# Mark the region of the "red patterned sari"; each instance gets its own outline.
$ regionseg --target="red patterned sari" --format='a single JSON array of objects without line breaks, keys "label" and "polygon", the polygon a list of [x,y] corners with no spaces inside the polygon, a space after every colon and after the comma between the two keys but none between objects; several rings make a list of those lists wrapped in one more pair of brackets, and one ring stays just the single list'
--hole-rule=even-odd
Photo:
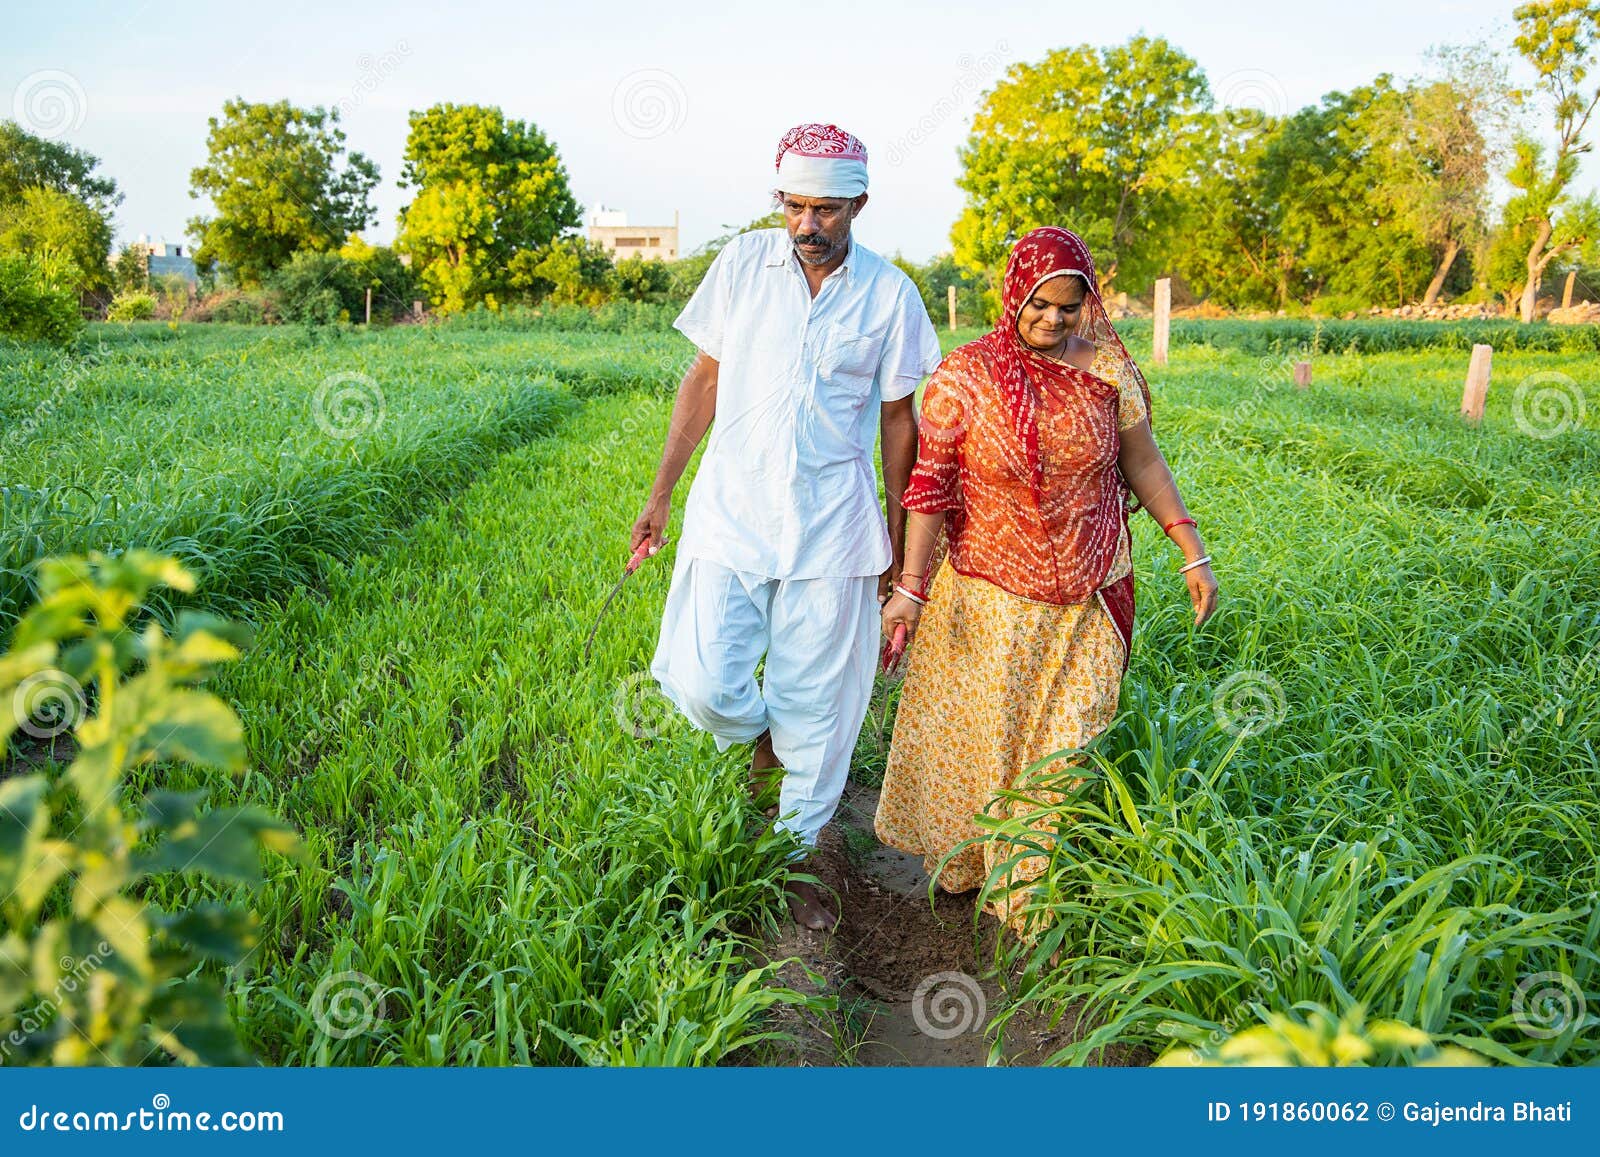
[{"label": "red patterned sari", "polygon": [[[1015,786],[1020,771],[1057,751],[1082,746],[1113,718],[1129,654],[1134,610],[1133,572],[1127,523],[1129,491],[1117,467],[1121,432],[1148,418],[1149,390],[1111,324],[1099,297],[1092,261],[1080,238],[1063,228],[1034,230],[1015,247],[1004,278],[1002,318],[991,333],[950,353],[927,384],[919,427],[919,455],[903,503],[909,512],[944,513],[949,555],[931,577],[930,594],[909,659],[876,826],[882,841],[920,855],[933,872],[958,844],[981,833],[975,815],[995,812],[997,792]],[[1027,346],[1016,331],[1020,310],[1044,280],[1076,274],[1087,285],[1079,334],[1095,344],[1096,356],[1090,371],[1053,361]],[[952,892],[985,884],[1007,851],[986,840],[948,859],[938,882]],[[1015,865],[1011,879],[1031,879],[1044,869],[1042,856]],[[989,902],[996,914],[1010,919],[1015,907],[1003,893]]]}]

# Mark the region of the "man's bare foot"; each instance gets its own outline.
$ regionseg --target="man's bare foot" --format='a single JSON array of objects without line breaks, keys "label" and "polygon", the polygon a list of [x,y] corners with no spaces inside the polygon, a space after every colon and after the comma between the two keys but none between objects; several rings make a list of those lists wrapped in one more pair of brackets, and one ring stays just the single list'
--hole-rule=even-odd
[{"label": "man's bare foot", "polygon": [[809,929],[820,931],[832,931],[838,923],[838,917],[824,901],[820,890],[811,883],[791,877],[784,885],[791,914],[797,923]]},{"label": "man's bare foot", "polygon": [[750,797],[756,806],[763,809],[768,818],[775,818],[777,805],[771,799],[774,789],[781,781],[783,768],[773,749],[770,730],[757,739],[752,756],[747,788]]}]

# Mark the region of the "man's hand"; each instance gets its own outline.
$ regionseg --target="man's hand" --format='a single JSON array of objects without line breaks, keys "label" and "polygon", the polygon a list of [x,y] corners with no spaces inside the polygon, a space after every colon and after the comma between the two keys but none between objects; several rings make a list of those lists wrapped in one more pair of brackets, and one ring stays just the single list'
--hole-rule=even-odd
[{"label": "man's hand", "polygon": [[665,544],[665,530],[670,519],[671,507],[671,493],[662,495],[653,493],[633,525],[629,542],[630,555],[637,550],[642,542],[649,541],[652,555]]},{"label": "man's hand", "polygon": [[892,591],[896,576],[896,569],[892,564],[889,569],[881,574],[878,586],[878,601],[881,608],[887,602]]}]

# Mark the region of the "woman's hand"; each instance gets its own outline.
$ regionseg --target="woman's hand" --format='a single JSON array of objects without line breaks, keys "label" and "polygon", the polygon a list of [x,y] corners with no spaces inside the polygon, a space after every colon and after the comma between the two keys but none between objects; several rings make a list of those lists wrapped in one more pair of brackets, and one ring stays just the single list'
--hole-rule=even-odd
[{"label": "woman's hand", "polygon": [[906,637],[908,645],[914,639],[922,610],[921,606],[903,595],[896,593],[889,600],[882,610],[882,633],[885,638],[892,638],[897,625],[906,626]]},{"label": "woman's hand", "polygon": [[1195,626],[1201,626],[1214,612],[1217,605],[1218,583],[1209,563],[1185,572],[1184,573],[1196,613]]}]

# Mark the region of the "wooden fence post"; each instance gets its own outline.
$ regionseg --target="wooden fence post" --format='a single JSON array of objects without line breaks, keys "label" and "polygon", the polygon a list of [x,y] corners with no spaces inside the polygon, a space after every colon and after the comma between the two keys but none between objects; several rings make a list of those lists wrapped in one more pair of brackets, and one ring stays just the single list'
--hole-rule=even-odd
[{"label": "wooden fence post", "polygon": [[1571,270],[1566,279],[1562,299],[1562,303],[1561,308],[1566,309],[1571,307],[1574,290],[1576,275],[1576,270]]},{"label": "wooden fence post", "polygon": [[957,290],[954,284],[947,287],[948,323],[950,331],[955,331],[957,327]]},{"label": "wooden fence post", "polygon": [[1166,366],[1168,362],[1168,352],[1170,328],[1171,294],[1171,282],[1169,278],[1162,278],[1155,282],[1153,341],[1153,364],[1157,366]]},{"label": "wooden fence post", "polygon": [[1468,422],[1475,423],[1481,421],[1491,374],[1492,346],[1479,344],[1473,346],[1470,362],[1463,393],[1460,413]]},{"label": "wooden fence post", "polygon": [[1308,388],[1312,381],[1312,363],[1308,361],[1299,361],[1294,364],[1294,381],[1297,388],[1302,389]]},{"label": "wooden fence post", "polygon": [[365,301],[365,323],[370,326],[371,321],[372,291],[369,286],[366,290]]}]

